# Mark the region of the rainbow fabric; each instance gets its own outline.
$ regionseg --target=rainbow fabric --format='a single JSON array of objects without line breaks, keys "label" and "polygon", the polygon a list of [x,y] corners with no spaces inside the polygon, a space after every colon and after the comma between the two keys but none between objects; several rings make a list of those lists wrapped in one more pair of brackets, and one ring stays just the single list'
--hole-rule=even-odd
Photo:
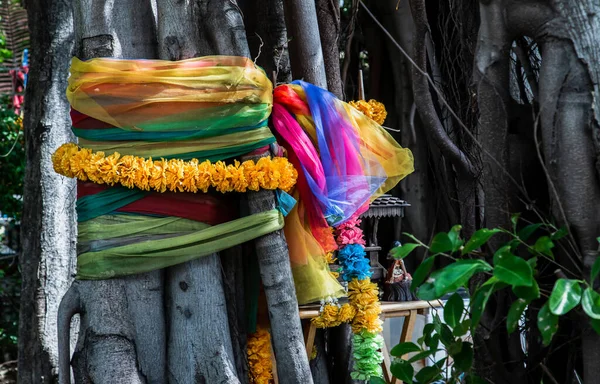
[{"label": "rainbow fabric", "polygon": [[413,171],[413,159],[410,151],[401,147],[382,127],[346,103],[339,100],[327,91],[305,82],[296,81],[291,84],[277,87],[274,91],[274,105],[270,123],[280,143],[287,149],[289,159],[299,172],[295,197],[298,201],[297,207],[286,219],[285,232],[288,242],[299,302],[303,303],[315,301],[327,297],[340,297],[344,293],[321,272],[327,269],[326,254],[337,249],[331,227],[340,225],[365,211],[370,201],[394,187],[400,180]]},{"label": "rainbow fabric", "polygon": [[[96,59],[85,61],[73,59],[67,95],[72,107],[73,132],[79,139],[79,146],[88,150],[85,161],[93,168],[94,154],[105,156],[115,163],[102,163],[103,167],[117,166],[121,158],[136,156],[152,167],[152,159],[174,159],[195,164],[206,160],[227,162],[249,153],[268,150],[278,140],[287,150],[289,160],[299,172],[297,186],[291,193],[298,202],[293,209],[289,206],[256,215],[237,217],[239,210],[233,208],[240,197],[234,194],[170,192],[164,193],[102,185],[102,179],[79,182],[77,207],[79,218],[78,279],[109,278],[162,268],[209,254],[282,228],[285,220],[285,229],[299,303],[306,303],[326,297],[340,297],[344,292],[340,284],[329,273],[324,254],[337,248],[330,227],[343,223],[366,208],[369,202],[395,185],[412,170],[412,154],[401,147],[380,126],[325,90],[303,82],[273,88],[263,71],[245,57],[213,56],[180,61]],[[79,158],[60,159],[77,170]],[[178,178],[199,177],[186,167]],[[278,169],[267,169],[269,175],[277,177]],[[269,117],[274,134],[268,129]],[[287,195],[278,194],[284,202]]]}]

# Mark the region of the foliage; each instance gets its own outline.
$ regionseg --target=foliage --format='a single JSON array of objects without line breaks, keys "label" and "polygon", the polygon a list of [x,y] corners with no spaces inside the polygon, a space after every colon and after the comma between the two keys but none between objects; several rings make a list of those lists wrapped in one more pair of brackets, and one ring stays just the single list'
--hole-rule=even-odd
[{"label": "foliage", "polygon": [[[592,287],[600,272],[600,257],[595,261],[589,281],[559,277],[548,296],[542,297],[538,282],[538,260],[555,263],[553,251],[559,240],[567,235],[567,231],[545,223],[530,224],[517,231],[519,215],[512,217],[513,229],[478,229],[469,240],[460,238],[461,226],[455,226],[449,231],[436,234],[429,246],[409,235],[415,242],[405,244],[392,250],[392,254],[397,258],[404,258],[417,248],[423,247],[428,249],[429,255],[415,271],[411,289],[416,290],[420,300],[435,300],[452,293],[444,308],[444,321],[436,315],[432,324],[426,324],[422,337],[416,343],[408,342],[397,345],[390,352],[395,358],[391,368],[393,375],[406,382],[430,383],[443,378],[449,383],[476,383],[481,381],[473,372],[473,345],[463,338],[469,332],[473,335],[489,300],[495,292],[510,288],[516,297],[504,321],[509,334],[516,331],[525,310],[535,301],[535,306],[540,308],[537,317],[537,326],[544,346],[549,345],[558,329],[559,318],[574,310],[587,315],[594,328],[600,333],[600,294]],[[495,252],[489,254],[490,263],[483,260],[485,255],[479,251],[493,236],[503,236],[504,240]],[[437,351],[445,351],[448,357],[435,361],[433,365],[415,372],[411,363],[427,358],[433,360]],[[470,305],[466,309],[461,296],[455,291],[462,287],[471,288]],[[445,267],[430,273],[435,260],[440,257],[448,258],[451,262]],[[545,232],[536,239],[532,239],[534,233]],[[412,358],[406,358],[406,353],[417,352]],[[516,255],[529,255],[525,258]]]},{"label": "foliage", "polygon": [[[11,109],[4,108],[0,108],[0,173],[1,177],[0,188],[0,213],[7,216],[16,218],[20,217],[22,206],[21,196],[23,191],[23,180],[25,168],[25,151],[21,120]],[[7,106],[6,102],[1,105]]]}]

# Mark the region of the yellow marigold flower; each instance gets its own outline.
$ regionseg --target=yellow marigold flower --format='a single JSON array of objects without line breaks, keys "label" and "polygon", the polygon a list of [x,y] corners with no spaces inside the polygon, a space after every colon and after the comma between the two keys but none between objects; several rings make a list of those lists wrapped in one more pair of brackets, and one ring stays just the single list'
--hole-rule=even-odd
[{"label": "yellow marigold flower", "polygon": [[364,100],[352,101],[348,103],[361,112],[365,115],[373,120],[378,124],[383,124],[387,116],[387,112],[383,103],[382,103],[372,99],[368,101],[368,102]]},{"label": "yellow marigold flower", "polygon": [[212,164],[207,160],[198,165],[198,173],[196,177],[196,183],[197,189],[205,193],[206,193],[211,186]]},{"label": "yellow marigold flower", "polygon": [[229,182],[227,179],[227,167],[225,163],[221,161],[217,161],[213,166],[213,171],[211,177],[211,182],[212,186],[216,188],[217,191],[224,193],[229,191]]},{"label": "yellow marigold flower", "polygon": [[381,307],[379,302],[377,285],[368,279],[361,280],[353,279],[348,285],[348,296],[351,303],[357,311],[352,323],[353,331],[357,333],[365,329],[369,332],[374,333],[380,332],[382,323],[379,317],[381,313]]},{"label": "yellow marigold flower", "polygon": [[136,161],[134,156],[126,155],[121,157],[117,165],[118,169],[119,180],[121,184],[126,187],[131,189],[135,186],[136,166],[137,166]]},{"label": "yellow marigold flower", "polygon": [[349,322],[354,318],[356,314],[356,310],[351,304],[347,303],[343,305],[342,305],[339,311],[338,318],[341,323],[344,323]]},{"label": "yellow marigold flower", "polygon": [[199,163],[197,159],[193,159],[188,162],[185,162],[183,166],[183,178],[181,182],[182,184],[183,191],[195,193],[199,190],[196,184],[196,182],[199,172],[198,167],[198,163]]},{"label": "yellow marigold flower", "polygon": [[149,191],[150,189],[149,181],[150,173],[151,169],[154,167],[154,163],[151,158],[147,159],[136,157],[135,159],[136,165],[134,175],[134,183],[136,187],[142,190]]},{"label": "yellow marigold flower", "polygon": [[167,186],[170,191],[184,192],[182,181],[184,177],[184,170],[183,166],[185,161],[178,159],[172,159],[168,161],[168,167],[165,171],[165,174]]},{"label": "yellow marigold flower", "polygon": [[258,328],[256,332],[248,337],[247,352],[248,357],[250,381],[253,383],[262,384],[269,384],[273,378],[272,373],[271,348],[270,341],[270,334],[264,329]]},{"label": "yellow marigold flower", "polygon": [[90,181],[95,183],[102,184],[105,182],[101,176],[99,169],[104,160],[104,152],[99,152],[93,153],[88,161],[84,166],[84,170],[88,177]]},{"label": "yellow marigold flower", "polygon": [[256,176],[258,172],[258,168],[256,164],[250,160],[246,160],[242,164],[244,171],[244,176],[247,181],[248,179],[248,184],[247,189],[254,191],[258,191],[260,187],[259,188],[260,183],[258,178]]},{"label": "yellow marigold flower", "polygon": [[98,177],[103,180],[103,182],[109,185],[113,185],[119,181],[120,176],[118,163],[121,156],[118,152],[117,152],[105,157],[101,160],[98,160],[97,173],[98,171]]},{"label": "yellow marigold flower", "polygon": [[245,177],[244,166],[239,161],[235,160],[234,165],[231,170],[231,183],[234,190],[238,192],[246,192],[247,188],[247,181]]},{"label": "yellow marigold flower", "polygon": [[72,175],[80,180],[85,181],[88,179],[85,169],[86,164],[88,163],[91,157],[92,153],[89,149],[84,148],[73,154],[70,159],[70,172]]},{"label": "yellow marigold flower", "polygon": [[165,192],[167,188],[166,175],[166,170],[168,167],[168,162],[164,159],[156,160],[153,162],[153,166],[150,170],[149,184],[150,188],[156,191],[161,193]]}]

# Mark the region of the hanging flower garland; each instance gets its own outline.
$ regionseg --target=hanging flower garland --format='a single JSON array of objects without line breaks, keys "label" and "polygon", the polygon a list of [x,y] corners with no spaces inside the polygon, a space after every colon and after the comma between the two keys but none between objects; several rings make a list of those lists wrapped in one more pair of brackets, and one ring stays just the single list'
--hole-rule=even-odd
[{"label": "hanging flower garland", "polygon": [[336,228],[336,239],[340,247],[338,258],[341,268],[341,275],[344,281],[348,281],[348,293],[349,303],[355,308],[356,314],[352,320],[354,355],[355,359],[354,370],[351,375],[353,379],[366,380],[373,376],[382,377],[381,364],[384,358],[380,351],[383,341],[379,334],[382,330],[380,316],[381,310],[377,285],[370,281],[371,274],[369,261],[366,256],[364,235],[359,226],[361,222],[356,216],[344,223]]},{"label": "hanging flower garland", "polygon": [[[328,252],[326,258],[329,265],[338,259],[340,266],[340,272],[343,280],[348,282],[348,293],[349,303],[340,306],[335,299],[331,299],[322,301],[319,316],[312,319],[313,324],[320,328],[337,326],[344,322],[351,322],[354,335],[353,340],[354,371],[351,375],[354,380],[367,380],[374,376],[379,377],[383,375],[381,365],[383,361],[383,355],[381,351],[384,341],[380,334],[382,330],[382,322],[380,318],[381,310],[377,285],[370,280],[371,274],[369,261],[366,256],[364,235],[360,225],[361,221],[356,216],[335,228],[334,235],[339,248],[336,260],[333,256],[333,252]],[[349,104],[379,124],[383,124],[387,115],[384,105],[374,100],[365,101],[360,99]]]},{"label": "hanging flower garland", "polygon": [[215,163],[208,161],[200,162],[195,159],[189,161],[177,160],[155,160],[129,155],[122,156],[117,152],[107,156],[102,152],[93,152],[89,149],[81,148],[71,142],[61,146],[52,156],[53,165],[56,172],[68,177],[74,177],[82,181],[91,181],[99,184],[116,185],[150,191],[164,192],[168,190],[174,192],[207,192],[211,187],[220,192],[245,192],[249,190],[256,191],[260,189],[280,189],[287,192],[295,185],[297,178],[297,171],[287,159],[282,157],[268,158],[260,158],[256,163],[251,160],[229,164],[219,161]]},{"label": "hanging flower garland", "polygon": [[250,382],[258,384],[268,384],[272,383],[273,375],[270,334],[265,328],[258,328],[256,332],[248,337],[247,350],[249,368]]}]

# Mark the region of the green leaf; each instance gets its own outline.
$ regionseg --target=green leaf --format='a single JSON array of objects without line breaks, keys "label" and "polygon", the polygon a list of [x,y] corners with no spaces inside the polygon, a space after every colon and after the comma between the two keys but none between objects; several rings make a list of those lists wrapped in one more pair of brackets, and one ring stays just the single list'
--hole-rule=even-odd
[{"label": "green leaf", "polygon": [[471,327],[471,319],[466,319],[453,328],[453,334],[455,337],[459,337],[463,336],[467,334]]},{"label": "green leaf", "polygon": [[437,271],[432,274],[432,279],[434,279],[435,291],[436,295],[440,297],[447,293],[455,291],[460,287],[466,284],[473,275],[480,272],[490,271],[492,268],[489,264],[482,260],[476,259],[463,259],[455,262],[442,269]]},{"label": "green leaf", "polygon": [[594,329],[596,333],[600,335],[600,320],[594,319],[590,319],[591,325],[593,329]]},{"label": "green leaf", "polygon": [[433,266],[435,260],[435,256],[431,256],[425,259],[424,259],[422,263],[420,264],[412,275],[413,279],[411,285],[411,290],[414,292],[426,279]]},{"label": "green leaf", "polygon": [[509,333],[513,333],[517,329],[519,320],[521,319],[523,312],[527,306],[527,301],[523,299],[518,299],[513,302],[509,310],[507,317],[507,329]]},{"label": "green leaf", "polygon": [[548,301],[549,308],[552,313],[559,316],[567,313],[578,305],[581,299],[582,293],[582,289],[580,284],[577,280],[563,279],[562,278],[557,280]]},{"label": "green leaf", "polygon": [[454,363],[454,368],[462,372],[468,371],[472,368],[473,362],[474,353],[472,344],[468,342],[462,342],[462,347],[458,353],[453,355]]},{"label": "green leaf", "polygon": [[504,245],[495,252],[493,257],[493,261],[494,265],[497,265],[500,261],[501,260],[509,255],[511,255],[511,246],[509,245]]},{"label": "green leaf", "polygon": [[369,384],[386,384],[385,379],[384,381],[381,377],[375,376],[371,376],[369,380]]},{"label": "green leaf", "polygon": [[440,369],[434,366],[428,366],[421,368],[415,377],[418,381],[421,384],[427,384],[432,382],[433,381],[440,375],[441,371]]},{"label": "green leaf", "polygon": [[434,335],[427,339],[426,344],[430,350],[437,350],[439,345],[440,337],[438,334],[434,334]]},{"label": "green leaf", "polygon": [[422,336],[418,339],[418,344],[420,345],[424,343],[429,346],[428,341],[432,336],[432,334],[434,331],[434,324],[431,323],[427,323],[423,328]]},{"label": "green leaf", "polygon": [[530,287],[522,286],[518,286],[512,287],[513,292],[520,298],[528,302],[528,303],[534,300],[539,298],[540,296],[539,286],[536,280],[533,280],[532,283],[533,283]]},{"label": "green leaf", "polygon": [[527,260],[527,262],[532,268],[534,270],[536,269],[537,265],[538,258],[534,256],[534,257],[531,258]]},{"label": "green leaf", "polygon": [[516,233],[516,228],[521,214],[520,213],[516,213],[511,216],[511,222],[513,226],[513,232]]},{"label": "green leaf", "polygon": [[448,233],[448,237],[450,240],[452,244],[452,251],[454,252],[458,251],[464,242],[459,236],[460,235],[460,231],[463,227],[460,225],[454,225]]},{"label": "green leaf", "polygon": [[582,306],[586,314],[593,319],[600,320],[600,295],[591,288],[588,287],[584,292],[581,301]]},{"label": "green leaf", "polygon": [[527,241],[536,230],[540,228],[543,224],[541,223],[535,223],[537,224],[532,224],[528,225],[519,231],[517,236],[523,241]]},{"label": "green leaf", "polygon": [[447,353],[451,356],[453,356],[461,351],[462,347],[462,340],[455,340],[454,342],[450,344],[447,348]]},{"label": "green leaf", "polygon": [[533,272],[531,266],[523,259],[510,254],[502,257],[495,266],[494,271],[494,276],[498,278],[501,281],[513,286],[533,286]]},{"label": "green leaf", "polygon": [[416,354],[409,359],[408,360],[409,363],[412,363],[425,359],[430,356],[434,355],[439,350],[435,349],[431,349],[429,350],[423,351]]},{"label": "green leaf", "polygon": [[593,265],[591,270],[590,283],[593,285],[594,282],[600,273],[600,256],[597,256],[595,261]]},{"label": "green leaf", "polygon": [[440,336],[440,341],[441,339],[443,345],[447,347],[454,343],[456,339],[454,337],[452,331],[448,326],[448,325],[440,322],[436,324],[436,331]]},{"label": "green leaf", "polygon": [[472,327],[476,328],[480,320],[482,314],[486,306],[488,301],[492,294],[502,288],[506,287],[506,284],[501,282],[495,282],[491,284],[485,284],[476,290],[472,297],[471,306],[471,313]]},{"label": "green leaf", "polygon": [[551,235],[551,239],[554,240],[558,240],[568,235],[568,231],[567,230],[564,226],[560,228],[555,232]]},{"label": "green leaf", "polygon": [[391,364],[390,370],[393,376],[407,383],[412,383],[413,381],[414,369],[409,362],[404,360],[396,359]]},{"label": "green leaf", "polygon": [[538,314],[537,322],[543,341],[543,345],[545,346],[549,345],[554,335],[558,329],[558,316],[551,313],[547,302],[541,309]]},{"label": "green leaf", "polygon": [[554,257],[553,253],[552,253],[551,249],[555,246],[551,239],[547,236],[546,236],[539,237],[534,246],[534,248],[536,251],[553,259]]},{"label": "green leaf", "polygon": [[450,252],[453,248],[453,244],[450,238],[447,233],[442,232],[435,235],[431,244],[430,249],[430,253],[435,254]]},{"label": "green leaf", "polygon": [[494,229],[490,230],[490,229],[483,228],[475,232],[469,240],[463,249],[461,253],[464,255],[476,250],[486,243],[494,234],[501,232],[499,229]]},{"label": "green leaf", "polygon": [[413,352],[418,352],[422,350],[419,346],[414,343],[410,342],[403,342],[399,344],[395,346],[394,346],[390,352],[391,355],[397,357],[401,357],[408,353]]},{"label": "green leaf", "polygon": [[437,299],[442,295],[437,295],[436,292],[435,285],[432,283],[427,282],[421,285],[418,289],[416,294],[419,299],[429,301]]},{"label": "green leaf", "polygon": [[398,247],[393,248],[391,251],[392,256],[397,259],[402,259],[409,255],[413,250],[420,246],[420,244],[411,243],[407,243],[403,245]]},{"label": "green leaf", "polygon": [[452,328],[456,327],[456,325],[460,323],[464,308],[464,303],[462,297],[458,293],[454,293],[445,304],[443,313],[445,322]]}]

